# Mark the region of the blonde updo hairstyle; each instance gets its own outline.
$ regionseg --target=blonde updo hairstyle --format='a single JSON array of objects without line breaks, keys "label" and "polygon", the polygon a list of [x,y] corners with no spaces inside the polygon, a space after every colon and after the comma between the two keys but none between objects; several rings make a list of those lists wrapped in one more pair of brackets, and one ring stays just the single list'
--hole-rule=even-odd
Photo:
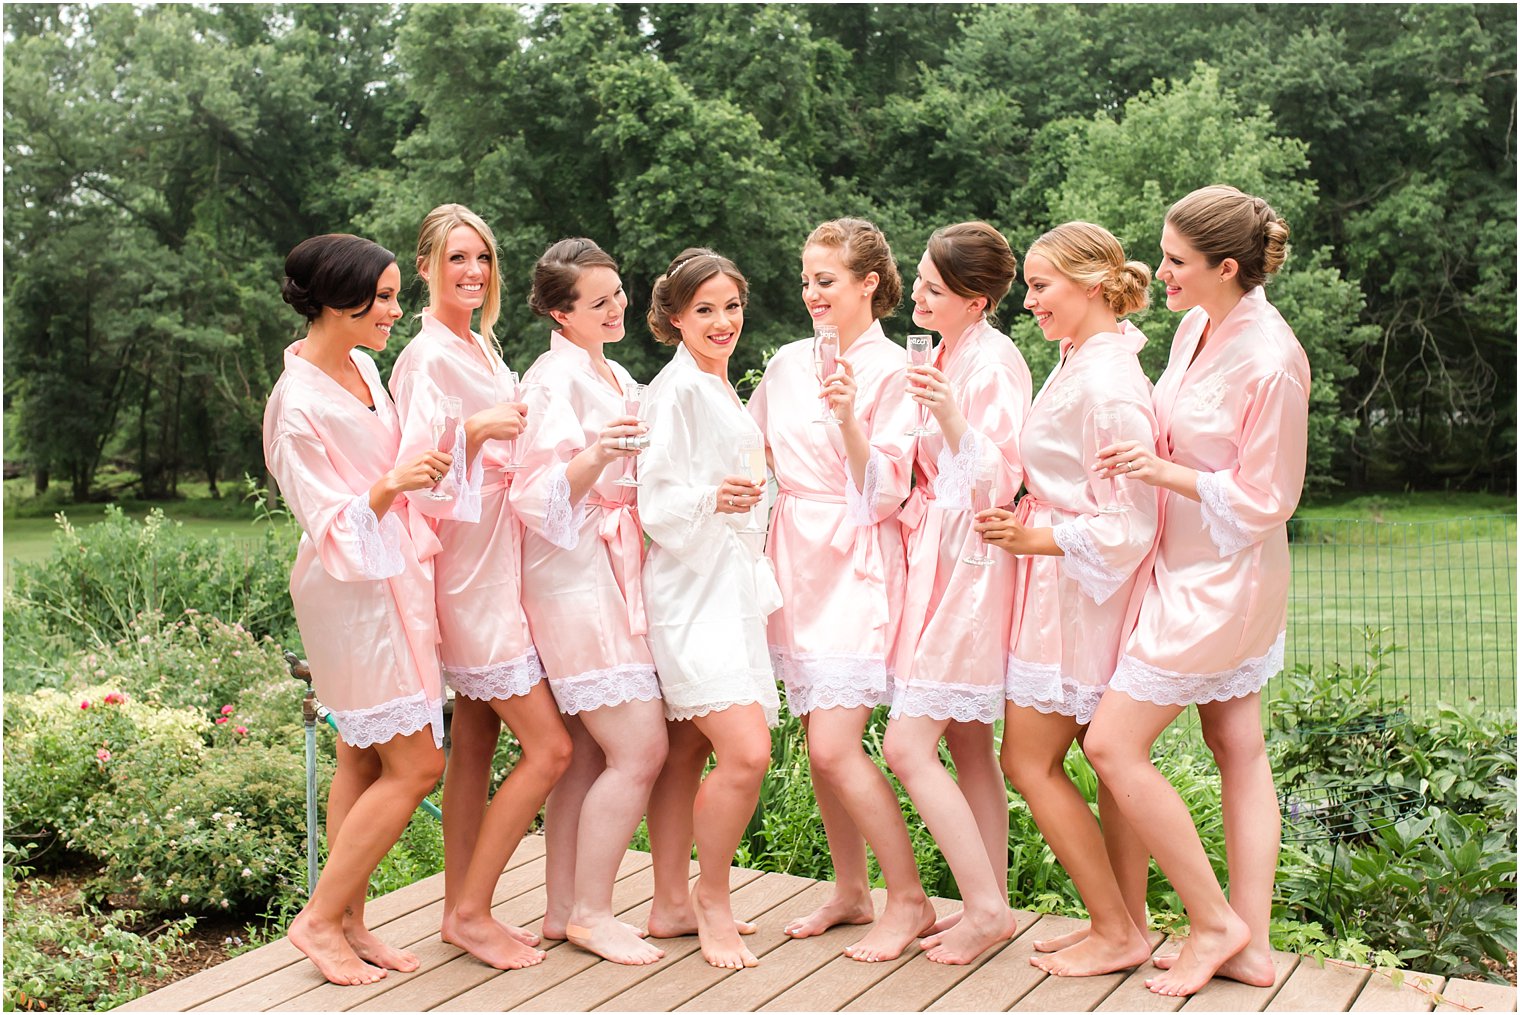
[{"label": "blonde updo hairstyle", "polygon": [[988,318],[992,318],[1000,301],[1007,295],[1017,274],[1018,262],[1006,238],[995,228],[985,222],[971,221],[940,228],[932,234],[927,244],[927,254],[947,286],[958,295],[965,298],[985,297],[988,302],[984,312]]},{"label": "blonde updo hairstyle", "polygon": [[1165,221],[1189,242],[1214,267],[1228,257],[1239,264],[1238,282],[1247,291],[1262,284],[1282,267],[1287,255],[1288,225],[1264,199],[1245,194],[1233,186],[1215,185],[1197,189],[1175,203],[1168,211]]},{"label": "blonde updo hairstyle", "polygon": [[655,338],[664,345],[679,345],[682,340],[679,329],[671,323],[671,317],[680,315],[692,304],[698,288],[720,273],[729,276],[737,286],[741,304],[748,304],[748,281],[732,261],[707,247],[684,249],[671,263],[667,271],[655,279],[646,320]]},{"label": "blonde updo hairstyle", "polygon": [[527,302],[533,313],[540,317],[552,319],[552,312],[570,313],[580,297],[578,282],[583,271],[595,267],[604,267],[616,272],[620,271],[617,262],[593,241],[586,238],[567,238],[554,243],[543,253],[534,266],[531,287]]},{"label": "blonde updo hairstyle", "polygon": [[838,250],[847,269],[859,280],[874,271],[878,276],[878,284],[871,297],[872,318],[881,319],[892,315],[901,302],[904,287],[890,247],[880,228],[867,220],[856,218],[840,218],[819,224],[809,235],[803,247],[820,246]]},{"label": "blonde updo hairstyle", "polygon": [[420,229],[416,255],[416,264],[419,272],[426,270],[430,304],[440,305],[442,279],[449,235],[457,226],[468,226],[476,232],[488,249],[490,261],[490,277],[484,282],[485,301],[480,310],[480,333],[495,345],[494,325],[500,317],[501,301],[500,272],[495,238],[489,226],[477,215],[463,205],[451,203],[435,207],[424,219]]},{"label": "blonde updo hairstyle", "polygon": [[1142,262],[1126,259],[1122,245],[1107,229],[1092,223],[1076,221],[1063,224],[1041,235],[1025,253],[1027,272],[1028,258],[1037,254],[1047,260],[1055,270],[1084,290],[1097,286],[1105,303],[1118,318],[1144,309],[1149,303],[1150,268]]}]

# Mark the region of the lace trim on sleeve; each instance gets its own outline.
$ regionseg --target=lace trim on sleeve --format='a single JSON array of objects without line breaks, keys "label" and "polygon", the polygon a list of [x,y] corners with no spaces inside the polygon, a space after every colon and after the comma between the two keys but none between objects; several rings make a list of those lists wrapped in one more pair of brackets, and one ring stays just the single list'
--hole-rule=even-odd
[{"label": "lace trim on sleeve", "polygon": [[846,459],[844,466],[846,475],[845,480],[845,498],[848,516],[856,526],[868,526],[876,524],[876,507],[878,498],[883,456],[873,447],[870,451],[864,477],[864,490],[857,491]]},{"label": "lace trim on sleeve", "polygon": [[377,580],[393,577],[403,572],[405,563],[400,551],[401,521],[388,512],[383,520],[376,517],[369,504],[369,493],[365,492],[357,495],[348,502],[343,511],[344,520],[352,529],[357,539],[362,569],[367,578]]},{"label": "lace trim on sleeve", "polygon": [[968,428],[961,440],[959,450],[953,455],[949,452],[948,441],[941,449],[937,458],[937,473],[933,482],[935,501],[940,508],[947,510],[969,510],[971,488],[975,479],[980,448],[986,440],[978,431]]},{"label": "lace trim on sleeve", "polygon": [[1285,635],[1283,631],[1264,655],[1245,660],[1234,669],[1211,673],[1183,673],[1167,670],[1142,662],[1127,654],[1122,655],[1109,686],[1136,699],[1162,705],[1180,706],[1239,698],[1259,691],[1269,679],[1282,671],[1284,665]]},{"label": "lace trim on sleeve", "polygon": [[578,543],[580,529],[585,520],[586,508],[586,498],[572,507],[570,500],[570,486],[567,475],[567,464],[562,462],[554,466],[547,479],[549,490],[547,496],[544,536],[557,547],[567,550],[575,549]]},{"label": "lace trim on sleeve", "polygon": [[[483,453],[478,452],[466,471],[460,468],[460,458],[456,456],[451,467],[451,474],[456,490],[452,520],[464,522],[478,522],[482,511]],[[456,448],[465,447],[463,424],[456,431]],[[463,474],[464,480],[460,481]]]},{"label": "lace trim on sleeve", "polygon": [[356,748],[365,748],[388,741],[398,735],[409,735],[431,725],[435,747],[442,747],[443,732],[442,699],[430,700],[423,690],[414,694],[370,707],[350,710],[330,710],[340,735],[345,742]]},{"label": "lace trim on sleeve", "polygon": [[1100,605],[1109,599],[1123,584],[1127,576],[1118,574],[1107,566],[1086,532],[1074,520],[1055,525],[1052,530],[1054,540],[1063,551],[1062,565],[1065,574],[1077,584],[1081,592]]},{"label": "lace trim on sleeve", "polygon": [[694,507],[692,516],[688,519],[682,545],[687,546],[699,545],[711,537],[711,527],[722,524],[717,514],[717,487],[713,486],[704,491]]},{"label": "lace trim on sleeve", "polygon": [[1238,516],[1229,503],[1226,483],[1223,478],[1229,473],[1225,471],[1214,473],[1200,471],[1197,475],[1197,487],[1200,497],[1202,518],[1211,538],[1222,557],[1233,555],[1250,545],[1251,541]]}]

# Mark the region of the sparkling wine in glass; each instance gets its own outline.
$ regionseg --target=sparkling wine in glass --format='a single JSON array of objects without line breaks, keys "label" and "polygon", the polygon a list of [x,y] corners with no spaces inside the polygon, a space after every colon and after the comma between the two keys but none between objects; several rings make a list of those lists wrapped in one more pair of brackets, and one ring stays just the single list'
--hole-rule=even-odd
[{"label": "sparkling wine in glass", "polygon": [[[818,325],[815,332],[813,351],[815,370],[820,386],[837,371],[838,343],[838,328],[832,325]],[[835,417],[825,397],[822,401],[822,415],[813,422],[829,425],[840,425],[840,420]]]},{"label": "sparkling wine in glass", "polygon": [[[642,422],[644,418],[643,414],[646,385],[631,382],[626,388],[623,395],[625,415],[636,417]],[[616,486],[637,487],[641,485],[636,477],[636,456],[624,459],[623,474],[613,482]]]},{"label": "sparkling wine in glass", "polygon": [[[927,334],[911,334],[907,336],[908,363],[912,366],[929,366],[932,355],[932,337]],[[939,431],[930,424],[927,407],[922,405],[917,405],[917,423],[906,433],[911,436],[922,437],[938,435]]]},{"label": "sparkling wine in glass", "polygon": [[[992,476],[986,472],[979,472],[972,485],[970,493],[971,514],[974,525],[976,515],[991,507]],[[963,563],[975,566],[990,566],[994,560],[981,533],[976,533],[977,551],[973,554],[962,558]]]},{"label": "sparkling wine in glass", "polygon": [[[431,431],[435,448],[453,456],[456,462],[465,449],[457,439],[462,422],[462,401],[459,397],[446,395],[439,398],[431,423]],[[452,494],[440,490],[441,482],[421,495],[436,502],[453,500]],[[450,474],[456,470],[451,465]]]},{"label": "sparkling wine in glass", "polygon": [[[766,482],[766,462],[763,438],[757,434],[746,434],[739,437],[737,444],[737,473],[764,489]],[[760,503],[746,512],[746,524],[740,531],[748,533],[765,533],[766,527],[758,521],[756,516],[764,502],[763,491]]]},{"label": "sparkling wine in glass", "polygon": [[[1092,411],[1094,438],[1093,454],[1118,442],[1121,438],[1122,431],[1121,402],[1105,401],[1096,406]],[[1122,513],[1127,509],[1118,497],[1120,477],[1095,479],[1095,491],[1101,513]]]},{"label": "sparkling wine in glass", "polygon": [[[496,397],[498,402],[521,402],[523,398],[522,385],[518,374],[510,369],[505,369],[495,374]],[[507,462],[501,466],[502,471],[514,472],[523,468],[520,458],[520,438],[507,440]]]}]

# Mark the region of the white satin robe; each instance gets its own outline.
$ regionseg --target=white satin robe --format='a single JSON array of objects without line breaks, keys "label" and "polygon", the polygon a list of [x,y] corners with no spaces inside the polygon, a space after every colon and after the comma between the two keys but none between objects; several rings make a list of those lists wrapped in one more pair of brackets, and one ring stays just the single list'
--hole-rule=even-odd
[{"label": "white satin robe", "polygon": [[1100,489],[1109,483],[1091,472],[1098,445],[1092,413],[1100,403],[1109,403],[1119,412],[1120,426],[1111,443],[1134,439],[1154,450],[1157,438],[1151,386],[1136,357],[1146,340],[1140,330],[1123,321],[1118,332],[1093,335],[1077,348],[1064,339],[1061,360],[1035,399],[1019,438],[1026,492],[1014,513],[1020,524],[1031,528],[1050,527],[1065,556],[1027,555],[1016,558],[1016,588],[1005,693],[1013,704],[1089,722],[1110,680],[1145,587],[1143,566],[1157,535],[1159,497],[1156,488],[1134,480],[1114,481],[1115,500],[1126,509],[1121,513],[1101,513]]},{"label": "white satin robe", "polygon": [[401,426],[372,359],[355,349],[350,356],[370,391],[374,409],[367,408],[343,386],[300,356],[304,338],[285,349],[283,371],[268,400],[262,425],[265,460],[302,532],[290,581],[290,593],[318,698],[331,710],[343,741],[361,749],[431,727],[435,746],[442,746],[443,723],[431,557],[439,547],[428,524],[400,497],[381,519],[369,508],[369,489],[397,464]]},{"label": "white satin robe", "polygon": [[892,714],[990,723],[1002,717],[1010,624],[1014,594],[1014,558],[992,547],[992,566],[968,565],[962,559],[977,550],[970,490],[980,466],[993,470],[992,506],[1011,504],[1023,481],[1017,440],[1030,405],[1032,385],[1029,370],[1013,341],[983,320],[971,325],[956,342],[939,344],[934,360],[952,384],[968,429],[954,455],[941,434],[917,439],[914,488],[898,517],[905,531],[908,566],[904,612],[897,643]]},{"label": "white satin robe", "polygon": [[[782,604],[771,563],[761,552],[762,535],[743,535],[737,530],[747,522],[745,513],[716,514],[717,487],[725,476],[738,475],[738,438],[761,433],[725,380],[702,371],[682,344],[646,390],[650,446],[640,457],[638,504],[643,527],[652,540],[643,569],[643,593],[649,628],[648,641],[658,673],[667,719],[686,720],[739,704],[760,703],[770,726],[778,723],[779,701],[766,641],[766,617]],[[760,504],[752,514],[763,519],[766,505]]]},{"label": "white satin robe", "polygon": [[1110,686],[1140,700],[1175,706],[1221,700],[1253,694],[1283,668],[1286,610],[1290,571],[1286,522],[1298,505],[1306,469],[1309,361],[1289,326],[1257,286],[1217,325],[1193,360],[1209,319],[1200,307],[1188,313],[1172,342],[1169,364],[1153,392],[1163,457],[1198,471],[1199,502],[1166,491],[1153,571],[1131,635]]},{"label": "white satin robe", "polygon": [[789,710],[801,716],[817,708],[873,706],[891,703],[891,665],[906,576],[905,552],[895,515],[910,489],[915,404],[906,393],[904,349],[887,338],[875,321],[841,356],[850,361],[857,386],[855,412],[872,445],[862,490],[854,486],[839,427],[815,422],[822,410],[810,339],[787,344],[774,355],[747,407],[765,434],[779,491],[765,549],[775,567],[784,605],[768,619],[771,660],[785,688]]},{"label": "white satin robe", "polygon": [[[531,528],[523,535],[522,596],[533,637],[561,712],[571,714],[634,700],[649,701],[659,697],[659,685],[645,636],[647,628],[642,592],[643,535],[639,521],[635,488],[615,485],[625,468],[621,459],[609,465],[574,511],[574,534],[560,545]],[[540,355],[522,379],[552,391],[555,406],[570,414],[577,430],[575,454],[596,441],[609,420],[626,415],[622,393],[634,380],[619,363],[606,361],[617,379],[616,389],[597,372],[588,353],[556,331],[551,334],[549,349]]]}]

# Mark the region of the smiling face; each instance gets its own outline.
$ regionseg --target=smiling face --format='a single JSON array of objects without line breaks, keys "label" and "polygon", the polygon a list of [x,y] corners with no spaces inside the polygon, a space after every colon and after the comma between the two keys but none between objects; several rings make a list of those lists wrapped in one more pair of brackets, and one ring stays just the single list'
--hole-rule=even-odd
[{"label": "smiling face", "polygon": [[353,308],[342,310],[324,307],[324,315],[330,315],[331,322],[355,345],[378,351],[385,349],[394,322],[403,315],[399,304],[400,272],[396,263],[392,262],[382,272],[376,283],[375,299],[368,311],[355,318]]},{"label": "smiling face", "polygon": [[1180,232],[1167,223],[1163,228],[1161,243],[1162,256],[1155,277],[1165,285],[1166,307],[1173,311],[1185,311],[1201,305],[1211,306],[1229,295],[1238,295],[1240,289],[1234,278],[1234,261],[1227,258],[1217,265],[1209,265],[1205,256],[1197,251]]},{"label": "smiling face", "polygon": [[678,314],[670,315],[670,324],[680,331],[682,342],[702,370],[726,378],[728,363],[743,327],[743,306],[738,285],[729,275],[719,272],[696,289],[690,304]]},{"label": "smiling face", "polygon": [[814,244],[806,247],[802,255],[801,289],[803,301],[814,324],[830,324],[839,328],[841,336],[853,337],[865,331],[874,319],[872,311],[872,298],[879,281],[875,272],[868,273],[864,279],[857,278],[845,264],[844,251],[837,247]]},{"label": "smiling face", "polygon": [[430,292],[438,310],[461,309],[471,313],[485,304],[489,289],[496,284],[490,248],[475,229],[467,225],[459,225],[450,230],[436,278],[429,277],[427,266],[420,266],[420,272],[429,283]]},{"label": "smiling face", "polygon": [[959,295],[949,288],[927,251],[921,258],[912,290],[913,319],[916,326],[933,330],[950,340],[959,337],[969,325],[981,317],[988,301],[983,297],[970,298]]},{"label": "smiling face", "polygon": [[550,315],[567,338],[582,348],[620,341],[626,334],[624,315],[628,300],[617,271],[603,266],[593,266],[582,271],[576,281],[577,298],[570,312],[552,311]]},{"label": "smiling face", "polygon": [[1025,256],[1024,270],[1028,291],[1023,304],[1033,315],[1046,340],[1059,340],[1065,338],[1086,339],[1085,331],[1096,304],[1101,302],[1095,292],[1083,288],[1055,268],[1048,259],[1034,251]]}]

